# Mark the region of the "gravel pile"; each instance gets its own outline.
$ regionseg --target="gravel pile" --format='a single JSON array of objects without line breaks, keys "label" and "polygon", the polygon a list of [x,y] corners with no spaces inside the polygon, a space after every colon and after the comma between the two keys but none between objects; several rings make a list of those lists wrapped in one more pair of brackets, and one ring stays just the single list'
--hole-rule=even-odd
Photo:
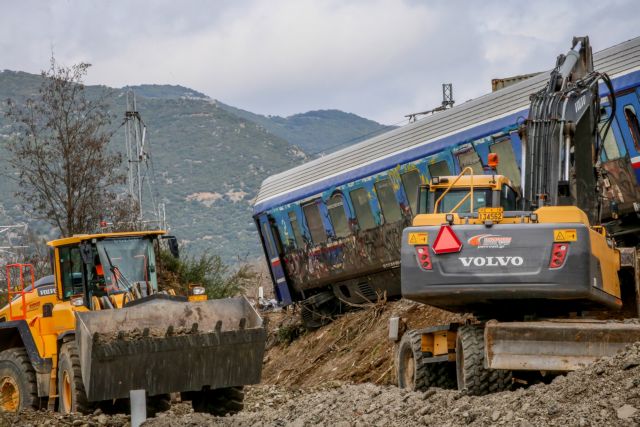
[{"label": "gravel pile", "polygon": [[232,417],[218,418],[192,413],[176,416],[169,412],[147,422],[145,426],[227,425],[232,426],[383,426],[406,425],[449,426],[467,425],[478,426],[494,425],[515,426],[620,426],[640,424],[640,342],[618,355],[603,359],[585,369],[555,378],[550,385],[541,384],[481,397],[469,397],[457,391],[431,389],[424,393],[408,392],[392,386],[330,384],[317,388],[293,390],[274,386],[260,386],[249,389],[246,410]]},{"label": "gravel pile", "polygon": [[[603,359],[585,369],[555,378],[549,385],[541,384],[481,397],[466,396],[458,391],[431,389],[423,393],[405,391],[389,385],[351,384],[329,382],[317,387],[297,389],[271,385],[264,385],[247,388],[246,406],[244,412],[228,417],[217,417],[193,413],[187,403],[175,405],[168,411],[148,420],[144,425],[157,427],[180,426],[371,426],[421,425],[434,426],[450,426],[467,425],[478,426],[495,425],[528,427],[533,426],[631,426],[640,424],[640,343],[636,343],[615,356]],[[128,423],[128,417],[121,415],[111,417],[100,414],[84,417],[71,417],[39,412],[30,412],[8,419],[8,425],[52,425],[97,426],[101,425],[120,426]]]},{"label": "gravel pile", "polygon": [[0,426],[21,426],[28,427],[51,426],[97,427],[107,426],[110,427],[121,427],[130,425],[130,419],[128,415],[119,414],[117,415],[105,415],[98,409],[94,414],[85,416],[77,414],[65,415],[44,411],[24,411],[19,414],[0,413]]}]

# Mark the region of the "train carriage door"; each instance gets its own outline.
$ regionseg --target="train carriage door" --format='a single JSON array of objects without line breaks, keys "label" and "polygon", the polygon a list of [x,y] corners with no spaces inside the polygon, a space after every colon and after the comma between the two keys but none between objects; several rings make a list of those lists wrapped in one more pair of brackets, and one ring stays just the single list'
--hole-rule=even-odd
[{"label": "train carriage door", "polygon": [[282,245],[280,241],[280,237],[274,224],[267,214],[261,214],[258,218],[260,233],[268,260],[277,298],[282,304],[287,305],[292,303],[291,293],[290,292],[282,263]]}]

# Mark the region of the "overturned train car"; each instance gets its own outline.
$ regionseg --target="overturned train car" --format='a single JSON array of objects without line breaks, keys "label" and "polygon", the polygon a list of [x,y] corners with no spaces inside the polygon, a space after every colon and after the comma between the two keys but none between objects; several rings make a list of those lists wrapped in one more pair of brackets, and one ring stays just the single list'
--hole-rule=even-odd
[{"label": "overturned train car", "polygon": [[[542,88],[548,80],[548,73],[542,73],[516,84],[298,166],[265,179],[254,204],[254,216],[269,267],[277,299],[283,304],[301,303],[303,319],[308,326],[318,326],[345,305],[357,305],[383,296],[400,296],[400,244],[403,228],[408,225],[416,211],[418,187],[436,176],[457,174],[466,167],[471,167],[477,175],[484,173],[489,153],[497,153],[501,159],[497,172],[510,178],[517,188],[521,180],[521,144],[517,128],[527,116],[531,94]],[[631,201],[640,199],[640,122],[640,37],[597,52],[594,56],[595,68],[611,76],[616,99],[612,127],[602,142],[601,167],[608,184],[601,196],[606,200],[603,218],[610,218],[609,232],[621,240],[633,235],[638,225],[639,206]],[[606,123],[613,107],[608,89],[601,84],[602,103],[601,123]]]}]

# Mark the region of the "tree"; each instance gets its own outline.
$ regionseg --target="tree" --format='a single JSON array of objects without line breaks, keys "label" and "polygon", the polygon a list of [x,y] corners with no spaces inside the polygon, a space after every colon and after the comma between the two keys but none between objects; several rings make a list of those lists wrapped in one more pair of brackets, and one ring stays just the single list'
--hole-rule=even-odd
[{"label": "tree", "polygon": [[36,219],[43,220],[58,228],[64,236],[94,231],[105,216],[110,215],[113,223],[130,214],[130,201],[121,201],[115,189],[125,182],[125,176],[120,170],[123,155],[110,151],[108,145],[112,134],[109,130],[110,118],[106,103],[106,92],[95,98],[88,98],[83,81],[90,64],[82,63],[69,67],[58,65],[52,57],[49,70],[41,72],[43,80],[37,95],[27,100],[22,106],[9,99],[6,117],[12,122],[14,133],[8,145],[11,156],[8,161],[16,175],[20,190],[15,194],[22,202],[23,209]]}]

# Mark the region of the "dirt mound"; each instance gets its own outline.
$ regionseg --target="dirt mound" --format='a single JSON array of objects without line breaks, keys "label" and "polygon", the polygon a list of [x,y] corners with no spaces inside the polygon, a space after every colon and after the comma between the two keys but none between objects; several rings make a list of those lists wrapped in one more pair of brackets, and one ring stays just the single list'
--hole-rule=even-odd
[{"label": "dirt mound", "polygon": [[334,380],[357,383],[368,382],[379,384],[395,384],[395,373],[393,367],[394,343],[388,340],[388,322],[390,317],[397,316],[403,318],[410,329],[458,321],[464,321],[465,317],[405,300],[390,302],[380,302],[360,310],[349,312],[328,325],[312,332],[303,332],[299,320],[299,314],[292,312],[267,314],[270,339],[263,371],[262,383],[290,386],[312,386]]},{"label": "dirt mound", "polygon": [[380,386],[372,384],[351,384],[329,383],[322,387],[296,389],[265,385],[250,388],[248,392],[246,410],[232,417],[220,418],[199,414],[173,415],[170,411],[148,422],[146,426],[225,425],[232,426],[275,425],[308,426],[315,425],[350,426],[425,425],[432,426],[485,425],[528,426],[579,426],[638,425],[640,421],[640,342],[613,357],[605,358],[582,370],[558,377],[550,385],[540,384],[527,388],[480,397],[465,396],[462,392],[431,389],[424,393],[410,392],[391,386]]}]

